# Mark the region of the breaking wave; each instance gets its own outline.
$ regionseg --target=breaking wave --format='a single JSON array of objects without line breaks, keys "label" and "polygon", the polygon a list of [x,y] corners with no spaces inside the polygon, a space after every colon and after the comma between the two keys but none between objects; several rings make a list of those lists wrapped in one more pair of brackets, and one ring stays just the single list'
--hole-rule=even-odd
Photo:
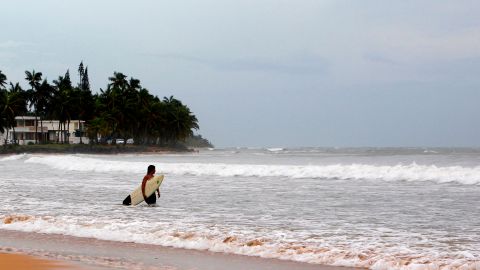
[{"label": "breaking wave", "polygon": [[0,162],[9,161],[13,161],[23,159],[29,156],[28,154],[24,153],[25,154],[20,154],[7,156],[2,158],[0,158]]},{"label": "breaking wave", "polygon": [[[468,185],[480,185],[480,166],[470,167],[450,166],[421,165],[414,163],[408,164],[386,165],[354,164],[314,165],[263,165],[241,164],[207,163],[164,163],[156,165],[159,173],[180,175],[235,177],[270,177],[327,179],[354,180],[408,181],[430,181],[438,183],[448,183],[453,182]],[[34,156],[26,158],[25,162],[45,165],[55,169],[75,171],[111,172],[143,172],[150,163],[142,162],[114,161],[97,158],[72,155],[64,156]]]},{"label": "breaking wave", "polygon": [[267,148],[267,151],[272,152],[280,152],[285,150],[282,148]]},{"label": "breaking wave", "polygon": [[[204,250],[234,254],[273,258],[318,264],[368,268],[374,270],[432,270],[436,269],[469,270],[479,269],[480,265],[477,254],[466,251],[459,251],[451,253],[446,251],[436,252],[429,250],[417,250],[411,249],[400,241],[397,246],[393,247],[381,242],[370,242],[366,239],[363,244],[354,240],[340,242],[332,236],[316,237],[305,237],[301,240],[293,241],[286,239],[283,232],[259,232],[247,230],[224,231],[205,227],[158,222],[154,223],[102,219],[98,220],[87,217],[68,217],[8,215],[0,217],[0,229],[51,234],[58,234],[122,242],[131,242],[190,249]],[[145,231],[146,226],[151,229]]]}]

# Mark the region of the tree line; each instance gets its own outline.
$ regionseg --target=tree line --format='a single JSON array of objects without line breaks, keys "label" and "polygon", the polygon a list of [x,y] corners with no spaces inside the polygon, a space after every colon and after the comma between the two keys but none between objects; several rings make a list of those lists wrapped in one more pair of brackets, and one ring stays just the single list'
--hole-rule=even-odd
[{"label": "tree line", "polygon": [[[15,129],[16,124],[15,117],[25,115],[35,116],[41,119],[52,119],[59,120],[59,133],[67,134],[72,120],[84,120],[86,129],[76,131],[78,136],[86,135],[91,143],[105,143],[107,139],[123,138],[125,143],[128,138],[133,138],[136,144],[151,144],[170,145],[193,136],[193,130],[199,129],[198,121],[196,117],[185,104],[172,96],[161,99],[157,96],[152,95],[147,89],[141,86],[140,80],[127,76],[119,72],[114,72],[113,76],[109,77],[107,87],[94,94],[91,92],[88,74],[88,67],[84,67],[83,62],[78,67],[79,82],[75,87],[71,81],[69,69],[51,83],[42,78],[43,74],[34,70],[25,72],[25,79],[28,83],[30,89],[23,89],[18,82],[7,82],[7,76],[0,71],[0,132],[4,133],[7,129]],[[35,135],[35,142],[46,143],[46,138],[42,137],[38,138],[36,130]],[[64,143],[68,142],[67,136],[58,136],[58,143]]]}]

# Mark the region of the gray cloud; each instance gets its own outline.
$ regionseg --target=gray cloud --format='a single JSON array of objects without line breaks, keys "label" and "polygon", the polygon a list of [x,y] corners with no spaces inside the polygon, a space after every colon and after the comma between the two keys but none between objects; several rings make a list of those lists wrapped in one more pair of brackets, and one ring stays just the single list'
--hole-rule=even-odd
[{"label": "gray cloud", "polygon": [[294,74],[309,74],[313,73],[318,74],[323,74],[328,72],[329,64],[327,59],[310,54],[305,54],[301,56],[289,57],[280,57],[275,59],[256,57],[246,57],[233,59],[205,58],[172,53],[170,54],[145,54],[145,55],[159,58],[204,65],[219,71],[237,71],[254,72],[258,71]]},{"label": "gray cloud", "polygon": [[398,65],[401,63],[379,53],[371,52],[366,52],[363,57],[367,60],[372,62],[390,65]]},{"label": "gray cloud", "polygon": [[11,40],[5,40],[7,41],[0,42],[0,49],[5,49],[16,48],[27,45],[29,43],[15,41]]},{"label": "gray cloud", "polygon": [[293,74],[309,74],[313,73],[321,75],[328,71],[329,65],[327,60],[316,56],[310,55],[311,56],[293,57],[285,59],[273,59],[251,58],[238,59],[230,61],[220,62],[213,65],[220,70],[243,71],[263,71],[284,73]]}]

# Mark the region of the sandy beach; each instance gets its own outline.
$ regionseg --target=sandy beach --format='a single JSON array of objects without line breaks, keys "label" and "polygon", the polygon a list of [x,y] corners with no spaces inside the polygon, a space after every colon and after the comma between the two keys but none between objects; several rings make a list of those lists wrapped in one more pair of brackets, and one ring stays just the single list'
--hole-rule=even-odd
[{"label": "sandy beach", "polygon": [[250,269],[305,270],[347,270],[356,268],[334,267],[274,259],[270,259],[193,250],[170,248],[151,245],[106,241],[89,238],[82,238],[51,234],[27,233],[15,231],[0,230],[0,253],[4,253],[0,257],[2,269],[86,269],[90,270],[117,269],[181,270],[192,269],[204,270],[229,269],[233,270]]},{"label": "sandy beach", "polygon": [[21,254],[0,253],[0,269],[11,269],[34,270],[39,270],[62,269],[66,270],[69,269],[76,269],[80,270],[80,268],[74,267],[61,262],[50,260],[46,260],[34,257]]}]

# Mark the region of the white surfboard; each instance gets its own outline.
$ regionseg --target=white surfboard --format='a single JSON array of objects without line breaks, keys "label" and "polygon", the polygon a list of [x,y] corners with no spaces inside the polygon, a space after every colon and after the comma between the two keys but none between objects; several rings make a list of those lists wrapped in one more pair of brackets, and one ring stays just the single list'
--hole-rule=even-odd
[{"label": "white surfboard", "polygon": [[[157,175],[159,176],[155,176],[151,179],[146,182],[145,190],[145,194],[147,198],[153,194],[159,187],[163,181],[164,177],[164,175]],[[141,183],[140,186],[137,188],[125,199],[123,204],[127,205],[131,204],[132,205],[136,205],[144,201],[144,198],[142,192]],[[130,203],[128,203],[128,197],[130,197]]]}]

